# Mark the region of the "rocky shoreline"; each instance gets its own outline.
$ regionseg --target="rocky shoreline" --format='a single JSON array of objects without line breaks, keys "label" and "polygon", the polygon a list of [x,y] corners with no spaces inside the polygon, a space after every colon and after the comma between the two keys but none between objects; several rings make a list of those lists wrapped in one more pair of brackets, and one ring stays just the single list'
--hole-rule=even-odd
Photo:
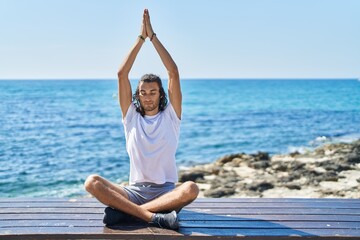
[{"label": "rocky shoreline", "polygon": [[271,156],[265,152],[259,152],[256,154],[247,154],[243,153],[227,155],[218,159],[214,162],[209,164],[201,165],[179,170],[179,181],[182,182],[190,180],[196,182],[200,188],[200,192],[199,197],[254,197],[279,198],[286,197],[309,198],[360,198],[360,139],[351,143],[337,143],[324,145],[314,150],[303,153],[296,152],[284,155],[277,155]]}]

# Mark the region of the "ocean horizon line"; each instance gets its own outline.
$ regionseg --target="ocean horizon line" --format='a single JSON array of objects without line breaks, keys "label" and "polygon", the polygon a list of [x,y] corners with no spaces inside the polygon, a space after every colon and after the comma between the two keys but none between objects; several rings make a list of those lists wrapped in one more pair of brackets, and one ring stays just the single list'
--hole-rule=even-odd
[{"label": "ocean horizon line", "polygon": [[[181,78],[181,80],[189,81],[198,80],[207,80],[211,81],[216,80],[221,80],[244,81],[253,81],[251,80],[258,81],[268,81],[268,80],[272,81],[277,80],[282,81],[286,80],[297,81],[318,81],[327,80],[337,81],[341,80],[350,81],[360,81],[360,78],[352,77],[354,78],[343,77],[345,78],[315,78],[317,77],[311,78],[312,77],[306,78],[286,78],[282,77],[276,78],[225,78],[227,77],[221,78],[212,78],[200,77],[196,78],[188,77],[186,78]],[[118,80],[115,78],[22,78],[6,79],[8,78],[1,79],[0,77],[0,81],[111,81]],[[138,80],[141,78],[135,78],[133,77],[129,79],[132,80]],[[161,79],[167,80],[167,78],[163,78]]]}]

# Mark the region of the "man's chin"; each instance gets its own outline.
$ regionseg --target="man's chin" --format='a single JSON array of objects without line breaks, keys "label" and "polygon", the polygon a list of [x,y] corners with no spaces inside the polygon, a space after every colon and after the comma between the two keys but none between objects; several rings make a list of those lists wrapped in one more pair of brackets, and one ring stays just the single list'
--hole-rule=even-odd
[{"label": "man's chin", "polygon": [[158,108],[155,106],[146,106],[142,108],[145,110],[143,111],[150,112],[148,111],[153,111]]}]

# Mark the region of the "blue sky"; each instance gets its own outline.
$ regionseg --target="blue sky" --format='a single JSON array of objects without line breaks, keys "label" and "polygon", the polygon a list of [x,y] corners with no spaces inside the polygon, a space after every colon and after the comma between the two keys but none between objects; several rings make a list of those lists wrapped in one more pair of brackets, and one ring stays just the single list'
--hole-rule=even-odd
[{"label": "blue sky", "polygon": [[[360,78],[360,0],[354,0],[232,0],[221,1],[205,0],[160,1],[82,0],[71,1],[67,0],[0,0],[0,79],[61,79],[96,78],[115,79],[118,67],[139,35],[143,8],[149,9],[154,31],[173,57],[178,66],[182,78]],[[129,77],[137,78],[145,73],[151,72],[166,78],[166,71],[148,39],[140,52]]]}]

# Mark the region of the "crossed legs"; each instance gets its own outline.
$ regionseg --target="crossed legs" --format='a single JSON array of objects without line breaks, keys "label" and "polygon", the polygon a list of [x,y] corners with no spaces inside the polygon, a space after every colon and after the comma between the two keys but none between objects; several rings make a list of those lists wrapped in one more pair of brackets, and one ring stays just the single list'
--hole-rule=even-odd
[{"label": "crossed legs", "polygon": [[156,213],[168,210],[178,210],[195,200],[199,192],[197,185],[193,182],[189,181],[182,184],[173,190],[149,202],[142,205],[138,205],[130,201],[127,194],[124,189],[97,175],[90,175],[86,180],[84,185],[86,190],[101,202],[106,205],[119,210],[128,214],[139,218],[149,223],[154,213]]}]

